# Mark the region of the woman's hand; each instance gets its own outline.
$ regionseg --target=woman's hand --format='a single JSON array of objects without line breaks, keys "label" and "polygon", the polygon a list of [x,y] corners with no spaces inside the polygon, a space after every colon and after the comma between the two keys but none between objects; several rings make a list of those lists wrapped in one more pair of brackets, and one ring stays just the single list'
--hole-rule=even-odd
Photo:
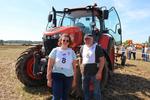
[{"label": "woman's hand", "polygon": [[51,88],[52,86],[52,80],[47,80],[47,86]]}]

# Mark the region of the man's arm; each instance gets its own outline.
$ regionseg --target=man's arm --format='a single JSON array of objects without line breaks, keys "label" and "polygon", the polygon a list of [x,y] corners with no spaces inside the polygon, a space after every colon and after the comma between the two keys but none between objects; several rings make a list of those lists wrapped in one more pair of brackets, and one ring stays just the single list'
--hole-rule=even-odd
[{"label": "man's arm", "polygon": [[102,80],[102,72],[104,67],[105,61],[105,60],[104,56],[103,56],[99,58],[99,69],[96,75],[96,79],[98,80]]}]

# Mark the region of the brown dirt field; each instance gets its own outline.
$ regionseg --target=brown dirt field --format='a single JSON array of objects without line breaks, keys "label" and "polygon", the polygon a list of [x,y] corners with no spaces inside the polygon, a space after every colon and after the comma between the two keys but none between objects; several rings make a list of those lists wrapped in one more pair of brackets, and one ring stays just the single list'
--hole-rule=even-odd
[{"label": "brown dirt field", "polygon": [[[150,62],[145,62],[141,60],[140,55],[138,55],[137,60],[127,60],[126,66],[124,67],[118,64],[117,68],[116,66],[114,72],[113,74],[112,74],[107,86],[106,87],[103,92],[103,96],[104,100],[150,100]],[[42,87],[30,88],[24,87],[24,85],[20,83],[20,82],[17,78],[15,72],[15,65],[17,57],[19,56],[21,52],[22,52],[27,48],[29,48],[26,46],[0,46],[0,80],[1,78],[0,85],[0,100],[44,100],[50,96],[50,93],[46,87]]]}]

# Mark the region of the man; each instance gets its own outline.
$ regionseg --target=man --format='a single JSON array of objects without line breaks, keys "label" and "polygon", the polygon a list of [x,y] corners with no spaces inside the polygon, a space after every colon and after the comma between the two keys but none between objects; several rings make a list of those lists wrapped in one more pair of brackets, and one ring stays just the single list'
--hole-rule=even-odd
[{"label": "man", "polygon": [[126,50],[124,44],[121,46],[121,51],[122,55],[120,56],[124,56],[126,52]]},{"label": "man", "polygon": [[132,48],[130,43],[128,47],[127,48],[127,52],[128,58],[130,61],[131,57],[131,54]]},{"label": "man", "polygon": [[94,43],[94,39],[93,35],[89,34],[86,34],[84,37],[85,46],[84,44],[83,47],[82,46],[80,52],[82,59],[82,64],[81,68],[82,78],[82,83],[84,96],[84,100],[91,100],[90,97],[90,83],[92,82],[94,86],[93,95],[94,93],[94,99],[97,100],[101,100],[101,93],[100,84],[102,77],[102,73],[105,61],[104,56],[104,55],[103,51],[101,47],[96,44],[98,43]]},{"label": "man", "polygon": [[135,45],[132,45],[132,49],[131,53],[133,54],[133,58],[135,61],[136,57],[136,49]]},{"label": "man", "polygon": [[126,49],[124,45],[124,43],[121,47],[121,54],[122,52],[121,57],[121,65],[124,66],[125,66],[126,58]]}]

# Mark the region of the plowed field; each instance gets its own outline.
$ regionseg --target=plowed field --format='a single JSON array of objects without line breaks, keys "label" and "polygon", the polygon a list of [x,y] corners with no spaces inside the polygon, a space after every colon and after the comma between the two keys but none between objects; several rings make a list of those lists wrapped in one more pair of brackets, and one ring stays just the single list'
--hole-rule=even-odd
[{"label": "plowed field", "polygon": [[[118,66],[116,66],[114,72],[111,76],[111,78],[108,83],[108,84],[103,92],[103,96],[104,100],[150,100],[150,62],[145,62],[141,60],[141,55],[139,54],[138,53],[137,60],[127,60],[126,66],[121,66],[118,61]],[[50,93],[46,87],[42,87],[30,88],[24,87],[24,85],[20,83],[20,82],[17,78],[15,72],[15,65],[17,57],[19,56],[21,52],[22,52],[27,48],[29,47],[25,46],[0,46],[0,100],[46,100],[50,95]]]}]

